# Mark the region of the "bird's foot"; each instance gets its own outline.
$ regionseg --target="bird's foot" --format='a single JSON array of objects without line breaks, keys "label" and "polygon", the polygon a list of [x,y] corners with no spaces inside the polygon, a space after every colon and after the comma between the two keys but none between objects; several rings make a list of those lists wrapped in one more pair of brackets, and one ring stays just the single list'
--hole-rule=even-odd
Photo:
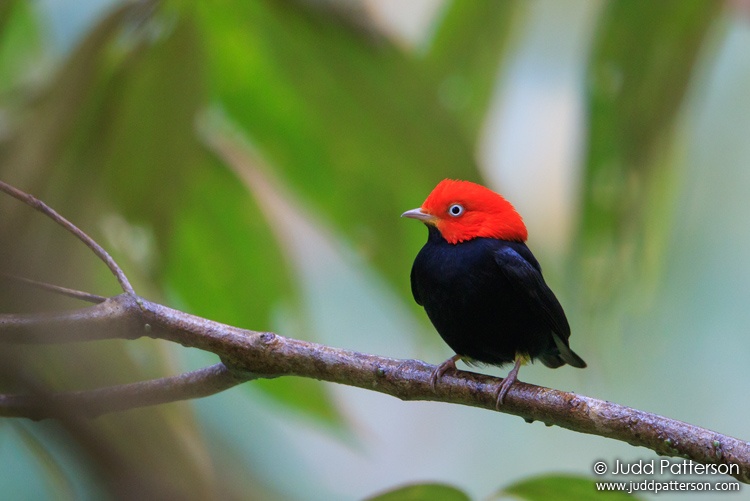
[{"label": "bird's foot", "polygon": [[495,407],[498,411],[503,403],[505,397],[513,383],[517,380],[517,375],[520,368],[524,361],[521,357],[517,357],[513,368],[509,372],[500,385],[496,394],[496,403]]},{"label": "bird's foot", "polygon": [[496,410],[499,410],[504,400],[505,396],[509,390],[512,384],[516,381],[515,377],[511,378],[509,374],[509,376],[503,379],[496,394],[496,404],[495,406]]},{"label": "bird's foot", "polygon": [[436,386],[438,381],[447,371],[457,372],[456,362],[462,358],[457,354],[452,357],[448,359],[438,366],[432,373],[430,379],[430,385],[433,392],[436,392]]}]

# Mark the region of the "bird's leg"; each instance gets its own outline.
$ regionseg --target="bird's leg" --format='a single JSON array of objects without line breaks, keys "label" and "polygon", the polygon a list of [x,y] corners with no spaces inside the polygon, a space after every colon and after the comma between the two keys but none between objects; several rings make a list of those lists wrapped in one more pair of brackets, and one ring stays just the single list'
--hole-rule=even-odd
[{"label": "bird's leg", "polygon": [[463,357],[460,355],[456,354],[439,365],[432,373],[430,379],[430,384],[433,392],[437,391],[436,390],[436,385],[438,381],[443,375],[445,373],[450,370],[456,373],[457,369],[455,363]]},{"label": "bird's leg", "polygon": [[525,362],[525,357],[517,355],[515,359],[515,363],[513,368],[509,372],[500,385],[496,395],[496,408],[498,411],[503,402],[504,398],[511,386],[517,379],[517,375],[520,368]]}]

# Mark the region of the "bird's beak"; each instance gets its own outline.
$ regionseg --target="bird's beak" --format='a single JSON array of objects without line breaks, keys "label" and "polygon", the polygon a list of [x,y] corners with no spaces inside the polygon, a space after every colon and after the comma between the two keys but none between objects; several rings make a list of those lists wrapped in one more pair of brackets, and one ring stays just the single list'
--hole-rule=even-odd
[{"label": "bird's beak", "polygon": [[400,216],[403,217],[415,219],[422,221],[426,223],[430,223],[434,221],[436,217],[424,211],[420,208],[416,208],[405,212]]}]

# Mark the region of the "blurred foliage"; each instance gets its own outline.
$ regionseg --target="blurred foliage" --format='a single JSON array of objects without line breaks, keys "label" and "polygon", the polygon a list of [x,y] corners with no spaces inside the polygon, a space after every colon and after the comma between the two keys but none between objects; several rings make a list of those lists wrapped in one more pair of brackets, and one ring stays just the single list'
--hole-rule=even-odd
[{"label": "blurred foliage", "polygon": [[[502,489],[489,499],[512,499],[522,501],[585,501],[603,499],[618,501],[634,500],[639,498],[625,492],[609,491],[605,492],[596,490],[596,480],[587,478],[565,475],[547,475],[529,478],[512,484]],[[415,484],[396,488],[367,499],[367,501],[467,501],[471,499],[466,493],[454,487],[444,484],[427,483],[423,484]]]},{"label": "blurred foliage", "polygon": [[[458,135],[454,118],[439,102],[434,83],[415,60],[384,41],[374,41],[365,34],[303,4],[271,1],[241,3],[219,9],[215,4],[198,3],[193,19],[202,26],[209,62],[212,97],[219,101],[231,120],[241,126],[274,169],[274,173],[306,203],[318,210],[388,277],[406,297],[403,273],[413,258],[411,245],[416,237],[402,225],[382,223],[393,220],[396,207],[409,207],[425,198],[425,188],[448,176],[478,179],[471,144]],[[385,170],[399,176],[372,176]]]},{"label": "blurred foliage", "polygon": [[630,293],[635,283],[643,296],[643,281],[659,266],[666,238],[671,204],[669,187],[674,181],[671,170],[670,143],[692,73],[709,30],[722,8],[721,2],[669,0],[656,3],[645,0],[609,2],[603,12],[589,67],[589,148],[583,183],[582,212],[575,252],[581,268],[574,268],[575,281],[586,280],[586,287],[575,286],[586,293],[580,297],[585,315],[608,310],[618,296]]},{"label": "blurred foliage", "polygon": [[415,484],[397,488],[373,497],[367,498],[367,501],[470,501],[470,497],[463,492],[453,487],[442,484]]},{"label": "blurred foliage", "polygon": [[573,500],[584,501],[604,499],[614,501],[625,501],[638,499],[637,497],[625,492],[609,491],[598,491],[596,487],[597,481],[593,479],[562,475],[550,475],[530,478],[513,484],[496,493],[498,498],[509,497],[515,499],[527,501],[566,500]]},{"label": "blurred foliage", "polygon": [[454,113],[455,117],[464,130],[467,139],[473,146],[479,133],[498,76],[499,68],[515,25],[522,19],[518,1],[513,0],[494,2],[473,2],[459,1],[449,3],[443,18],[432,40],[425,58],[427,66],[435,72],[436,88],[441,105]]},{"label": "blurred foliage", "polygon": [[[118,2],[89,28],[73,51],[60,58],[44,37],[43,23],[28,2],[0,2],[0,177],[44,200],[110,249],[140,292],[206,317],[252,329],[272,329],[277,311],[298,311],[299,290],[283,245],[252,191],[198,130],[208,127],[206,109],[219,109],[263,159],[262,169],[360,253],[410,305],[408,270],[425,234],[397,221],[398,213],[419,205],[431,188],[444,176],[481,181],[475,160],[477,138],[514,29],[522,27],[519,2],[449,2],[437,21],[431,43],[419,53],[409,53],[374,32],[311,2],[222,0],[217,2]],[[590,130],[577,252],[586,277],[598,277],[583,309],[611,294],[613,268],[611,255],[637,262],[644,252],[622,246],[623,233],[644,239],[653,224],[649,210],[663,192],[664,155],[703,41],[719,10],[718,1],[610,1],[601,16],[590,66]],[[239,461],[229,460],[207,444],[188,403],[107,416],[92,423],[62,422],[17,432],[53,491],[102,492],[124,497],[274,499],[278,488]],[[175,347],[141,341],[28,349],[15,347],[4,352],[0,384],[5,391],[89,387],[137,380],[181,371]],[[80,244],[27,208],[0,197],[0,271],[100,293],[117,294],[114,281]],[[289,378],[253,385],[303,416],[335,428],[347,426],[323,384]],[[34,311],[75,306],[69,301],[11,289],[0,286],[0,312]],[[516,484],[504,491],[531,500],[548,488],[584,492],[573,480],[548,478]],[[466,499],[465,495],[446,486],[413,486],[375,499],[421,499],[429,492],[432,499]]]}]

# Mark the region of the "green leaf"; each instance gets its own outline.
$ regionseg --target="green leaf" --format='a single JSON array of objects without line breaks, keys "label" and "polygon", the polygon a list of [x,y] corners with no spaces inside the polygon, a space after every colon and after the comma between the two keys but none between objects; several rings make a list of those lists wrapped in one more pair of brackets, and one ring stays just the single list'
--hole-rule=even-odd
[{"label": "green leaf", "polygon": [[191,183],[182,194],[182,200],[171,214],[172,222],[165,245],[162,269],[164,284],[173,295],[193,313],[226,323],[255,330],[272,330],[271,313],[285,295],[291,294],[291,280],[273,235],[255,202],[244,187],[222,166],[208,164],[203,168],[189,174]]},{"label": "green leaf", "polygon": [[663,231],[669,220],[673,181],[668,154],[676,120],[689,86],[701,48],[722,7],[718,2],[668,0],[657,2],[636,0],[609,2],[600,22],[590,66],[589,93],[590,125],[589,150],[583,182],[582,217],[576,251],[572,252],[583,269],[573,272],[586,281],[586,288],[574,284],[575,290],[585,290],[584,307],[589,312],[613,301],[614,296],[627,290],[626,285],[658,271],[667,231]]},{"label": "green leaf", "polygon": [[31,7],[28,3],[15,0],[7,0],[0,3],[0,96],[7,92],[13,92],[15,85],[32,71],[35,65],[38,65],[41,58],[41,52],[40,30],[38,24],[32,14]]},{"label": "green leaf", "polygon": [[400,487],[366,499],[368,501],[470,501],[469,496],[457,488],[445,484],[431,483],[416,484]]},{"label": "green leaf", "polygon": [[[195,127],[196,117],[206,104],[204,61],[197,32],[188,15],[173,20],[168,13],[152,21],[167,30],[164,36],[149,44],[136,43],[134,53],[116,73],[107,103],[112,110],[103,140],[91,142],[105,146],[96,152],[94,165],[102,166],[107,196],[128,219],[152,228],[158,244],[160,261],[153,279],[184,307],[193,313],[226,323],[255,330],[272,330],[271,314],[282,301],[293,301],[296,293],[278,242],[251,193],[226,166],[219,165],[199,140]],[[278,401],[327,423],[339,423],[338,414],[326,388],[321,382],[294,379],[277,384],[257,385]]]},{"label": "green leaf", "polygon": [[444,177],[479,179],[471,148],[454,117],[438,100],[434,82],[418,63],[382,40],[377,46],[364,34],[325,15],[296,3],[223,1],[219,8],[202,3],[185,8],[195,9],[210,57],[211,92],[231,121],[243,129],[278,176],[305,205],[319,211],[396,285],[405,298],[408,294],[408,273],[416,251],[425,238],[422,230],[398,219],[402,211],[419,206],[436,183]]},{"label": "green leaf", "polygon": [[[102,81],[103,69],[106,65],[108,50],[130,12],[128,8],[122,7],[114,10],[96,25],[63,63],[42,89],[33,89],[37,94],[34,99],[22,103],[26,105],[13,123],[7,144],[0,152],[0,168],[6,180],[13,182],[18,177],[24,188],[40,195],[45,194],[37,187],[43,183],[54,196],[44,196],[46,202],[62,209],[66,208],[62,203],[56,204],[58,200],[69,203],[80,198],[59,196],[70,186],[64,182],[62,186],[49,180],[66,157],[71,160],[73,165],[78,165],[70,156],[80,155],[80,139],[82,130],[89,131],[88,114],[97,104],[98,86]],[[9,102],[17,104],[13,95]]]},{"label": "green leaf", "polygon": [[632,169],[645,169],[655,168],[647,162],[654,149],[670,130],[677,112],[683,101],[699,51],[709,28],[722,8],[720,4],[698,0],[668,0],[654,3],[647,0],[610,2],[603,16],[591,66],[592,142],[589,164],[591,168],[604,168],[609,161],[621,163]]},{"label": "green leaf", "polygon": [[620,500],[624,501],[638,498],[625,492],[611,491],[603,492],[597,490],[595,480],[587,478],[567,475],[544,475],[520,481],[509,486],[498,492],[497,496],[509,496],[519,500],[532,501],[547,501],[551,500],[560,501],[593,501],[603,499],[616,501]]},{"label": "green leaf", "polygon": [[251,385],[259,388],[276,400],[303,412],[306,417],[311,417],[323,424],[332,427],[332,425],[343,425],[344,421],[341,414],[332,399],[326,384],[316,380],[294,377],[277,378],[253,381]]},{"label": "green leaf", "polygon": [[[137,291],[147,296],[160,291],[189,311],[227,323],[258,330],[271,330],[271,315],[282,301],[292,302],[296,293],[277,241],[248,189],[199,142],[195,129],[195,117],[208,103],[204,55],[199,34],[189,16],[177,16],[171,11],[146,12],[127,6],[116,9],[96,24],[55,74],[49,91],[19,128],[0,168],[19,176],[33,176],[46,186],[45,200],[82,226],[111,251],[129,274]],[[69,376],[64,383],[77,388],[78,371],[65,369],[72,359],[90,361],[75,367],[86,374],[84,381],[120,382],[164,375],[164,353],[144,345],[134,350],[141,365],[133,363],[132,353],[115,343],[104,345],[70,346],[65,353],[52,353],[45,365]],[[321,421],[336,422],[336,410],[324,385],[317,381],[263,387],[272,397]],[[136,261],[104,237],[108,211],[151,237],[152,267]],[[86,253],[87,265],[80,281],[88,281],[92,269],[104,271],[100,263]],[[81,248],[76,240],[63,233],[63,240]],[[113,279],[102,273],[107,281],[117,291]],[[67,284],[65,279],[51,281]]]},{"label": "green leaf", "polygon": [[14,9],[16,5],[20,3],[16,0],[8,0],[0,4],[0,35],[4,35],[4,30],[8,21],[11,17]]},{"label": "green leaf", "polygon": [[520,18],[517,1],[483,2],[452,1],[440,21],[425,62],[436,74],[436,87],[439,101],[456,115],[463,129],[467,140],[474,142],[484,119],[497,79],[498,71],[512,32],[513,22]]}]

